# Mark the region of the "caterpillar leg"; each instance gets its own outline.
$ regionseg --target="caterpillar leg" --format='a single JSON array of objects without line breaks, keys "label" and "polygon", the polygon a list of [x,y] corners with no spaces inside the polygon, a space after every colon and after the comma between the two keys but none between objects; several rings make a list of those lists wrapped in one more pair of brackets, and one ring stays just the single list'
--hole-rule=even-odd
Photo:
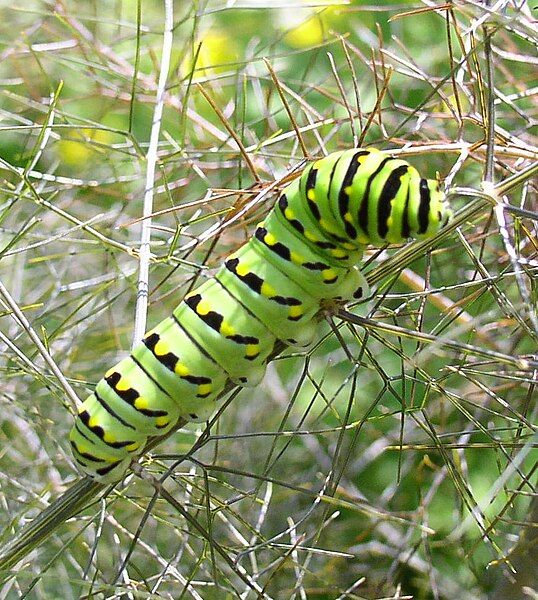
[{"label": "caterpillar leg", "polygon": [[350,268],[340,279],[340,286],[338,290],[334,290],[330,293],[325,295],[324,299],[341,301],[344,303],[351,300],[365,298],[369,293],[369,286],[362,272],[357,268]]}]

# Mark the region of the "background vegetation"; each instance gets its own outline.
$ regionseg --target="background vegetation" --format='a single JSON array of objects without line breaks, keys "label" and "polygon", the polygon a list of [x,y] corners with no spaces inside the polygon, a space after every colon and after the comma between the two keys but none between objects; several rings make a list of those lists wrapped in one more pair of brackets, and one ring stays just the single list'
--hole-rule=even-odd
[{"label": "background vegetation", "polygon": [[[7,549],[31,521],[78,480],[66,441],[74,410],[66,388],[84,398],[103,373],[125,353],[145,320],[145,305],[135,303],[149,263],[149,326],[164,318],[199,277],[203,277],[249,237],[255,223],[271,206],[286,174],[309,158],[362,143],[400,152],[431,177],[438,170],[460,215],[446,235],[429,243],[369,252],[364,263],[373,291],[367,301],[320,322],[320,342],[308,355],[285,352],[271,364],[262,386],[239,392],[209,428],[187,424],[143,461],[143,479],[133,474],[102,499],[97,493],[84,513],[54,529],[41,545],[28,544],[23,560],[0,573],[0,598],[373,598],[463,599],[538,597],[530,560],[538,511],[533,501],[536,461],[537,267],[536,191],[528,170],[538,156],[531,128],[536,125],[536,30],[530,5],[519,1],[438,3],[229,1],[73,0],[3,2],[0,26],[1,312],[0,457],[0,547]],[[499,183],[502,194],[487,186],[491,202],[479,198],[483,179]],[[59,371],[43,361],[48,352]]]}]

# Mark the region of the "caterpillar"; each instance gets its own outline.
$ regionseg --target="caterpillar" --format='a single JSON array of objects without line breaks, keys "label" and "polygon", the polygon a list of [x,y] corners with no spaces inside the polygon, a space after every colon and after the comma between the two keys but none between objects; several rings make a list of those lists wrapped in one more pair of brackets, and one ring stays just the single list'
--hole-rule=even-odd
[{"label": "caterpillar", "polygon": [[287,185],[263,222],[259,223],[250,240],[226,259],[216,274],[188,294],[168,317],[147,333],[131,354],[109,370],[81,406],[70,435],[73,456],[82,472],[104,483],[117,481],[122,477],[133,459],[141,454],[149,437],[167,433],[181,417],[196,421],[206,421],[216,408],[216,401],[228,379],[240,386],[256,386],[263,377],[268,359],[278,339],[291,346],[307,347],[316,335],[316,319],[321,306],[328,301],[344,302],[366,295],[367,283],[358,268],[365,246],[401,242],[410,237],[419,238],[434,236],[452,215],[437,180],[425,179],[407,162],[378,150],[357,148],[333,153],[308,165],[300,176]]}]

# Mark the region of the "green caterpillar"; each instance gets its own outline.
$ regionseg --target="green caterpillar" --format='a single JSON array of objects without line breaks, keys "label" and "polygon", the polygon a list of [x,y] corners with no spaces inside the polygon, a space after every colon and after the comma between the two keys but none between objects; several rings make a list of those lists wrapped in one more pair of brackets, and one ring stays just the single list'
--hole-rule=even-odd
[{"label": "green caterpillar", "polygon": [[357,268],[366,244],[381,245],[400,242],[410,237],[422,238],[435,235],[452,215],[437,181],[424,179],[407,162],[373,149],[354,149],[335,153],[310,164],[301,175],[284,189],[273,208],[249,241],[227,259],[216,274],[186,296],[169,317],[152,329],[130,355],[108,371],[82,405],[70,435],[74,458],[83,472],[102,482],[112,482],[120,479],[133,459],[140,455],[149,437],[160,435],[171,429],[180,417],[201,421],[206,420],[216,409],[216,400],[228,379],[241,386],[257,386],[264,374],[267,360],[278,339],[289,345],[307,346],[315,336],[315,317],[324,301],[345,301],[363,296],[367,288],[366,281]]}]

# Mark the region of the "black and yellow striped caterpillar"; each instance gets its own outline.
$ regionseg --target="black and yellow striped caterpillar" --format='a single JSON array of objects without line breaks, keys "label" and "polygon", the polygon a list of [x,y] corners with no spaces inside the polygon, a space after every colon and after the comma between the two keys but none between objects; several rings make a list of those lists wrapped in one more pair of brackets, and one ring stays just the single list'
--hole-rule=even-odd
[{"label": "black and yellow striped caterpillar", "polygon": [[422,238],[435,235],[451,214],[437,180],[425,180],[407,162],[373,149],[355,149],[333,153],[307,166],[303,173],[283,190],[273,208],[249,241],[227,259],[216,274],[186,296],[169,317],[152,329],[130,355],[108,371],[82,405],[70,436],[74,456],[82,471],[103,483],[119,480],[133,459],[141,453],[149,437],[164,434],[182,417],[192,420],[206,420],[215,409],[215,401],[228,379],[241,386],[256,386],[263,377],[267,360],[277,339],[290,345],[307,346],[315,336],[315,317],[324,301],[346,301],[366,294],[366,282],[357,267],[366,244],[381,245],[400,242],[410,237]]}]

